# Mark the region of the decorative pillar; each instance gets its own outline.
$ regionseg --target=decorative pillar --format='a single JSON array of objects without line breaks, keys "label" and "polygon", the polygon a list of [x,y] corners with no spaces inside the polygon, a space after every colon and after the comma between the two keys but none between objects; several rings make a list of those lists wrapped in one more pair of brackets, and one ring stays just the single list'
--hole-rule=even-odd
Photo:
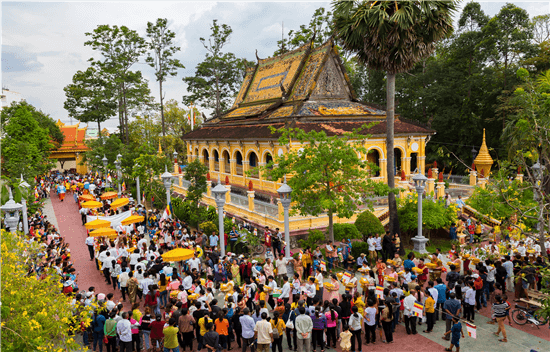
[{"label": "decorative pillar", "polygon": [[443,179],[443,174],[440,173],[439,176],[439,182],[437,182],[437,199],[444,198],[445,196],[445,185]]},{"label": "decorative pillar", "polygon": [[245,160],[242,161],[243,171],[243,176],[242,183],[240,183],[244,186],[246,185],[248,180],[247,177],[247,172],[248,172],[250,168],[249,165],[249,161]]},{"label": "decorative pillar", "polygon": [[206,182],[207,184],[207,191],[206,193],[208,197],[211,197],[212,196],[211,192],[212,186],[212,182],[211,180],[207,180]]},{"label": "decorative pillar", "polygon": [[255,208],[254,205],[255,191],[251,190],[253,191],[247,191],[248,199],[248,207],[249,211],[254,212]]},{"label": "decorative pillar", "polygon": [[435,180],[433,177],[433,172],[431,168],[428,171],[428,175],[426,185],[426,194],[429,195],[433,193],[434,193],[434,186]]},{"label": "decorative pillar", "polygon": [[427,179],[423,174],[419,173],[413,177],[413,181],[415,184],[415,190],[416,188],[418,198],[417,203],[417,236],[413,237],[412,240],[414,244],[414,250],[422,254],[427,252],[425,248],[426,243],[429,240],[423,236],[422,231],[422,227],[423,223],[422,218],[422,196]]},{"label": "decorative pillar", "polygon": [[404,165],[405,175],[408,176],[411,174],[411,157],[405,157],[404,160]]},{"label": "decorative pillar", "polygon": [[408,183],[406,179],[405,171],[403,169],[401,172],[401,179],[399,183],[400,193],[400,198],[402,199],[406,198],[406,197],[408,193]]},{"label": "decorative pillar", "polygon": [[178,177],[179,182],[178,183],[181,188],[183,184],[182,182],[183,176],[180,174]]},{"label": "decorative pillar", "polygon": [[229,183],[229,179],[226,175],[225,184],[226,182],[225,186],[227,190],[227,193],[225,195],[226,201],[224,202],[229,203],[231,202],[231,185]]},{"label": "decorative pillar", "polygon": [[284,210],[283,205],[280,198],[277,198],[278,212],[278,220],[280,221],[284,221]]},{"label": "decorative pillar", "polygon": [[[236,159],[230,159],[230,167],[229,174],[231,175],[231,179],[233,180],[233,176],[237,174],[236,167]],[[226,178],[227,180],[227,177]]]},{"label": "decorative pillar", "polygon": [[424,156],[417,156],[417,163],[418,169],[420,173],[424,174],[425,170],[425,161],[426,157]]},{"label": "decorative pillar", "polygon": [[226,172],[225,167],[225,159],[223,158],[219,158],[219,173],[222,174]]},{"label": "decorative pillar", "polygon": [[387,173],[387,159],[379,159],[380,175],[380,177],[384,180],[382,181],[386,183],[388,182]]},{"label": "decorative pillar", "polygon": [[516,180],[520,182],[521,183],[523,183],[523,178],[524,176],[521,169],[521,165],[519,168],[518,166],[518,172],[516,178]]},{"label": "decorative pillar", "polygon": [[434,162],[432,170],[433,177],[434,179],[438,179],[439,172],[437,166],[437,161],[434,161]]},{"label": "decorative pillar", "polygon": [[485,186],[487,182],[487,180],[484,175],[482,170],[481,174],[480,172],[480,178],[479,176],[478,182],[477,184],[480,188],[485,189]]},{"label": "decorative pillar", "polygon": [[472,164],[472,166],[470,170],[469,177],[469,185],[471,186],[475,186],[477,183],[477,172],[475,166],[475,164]]}]

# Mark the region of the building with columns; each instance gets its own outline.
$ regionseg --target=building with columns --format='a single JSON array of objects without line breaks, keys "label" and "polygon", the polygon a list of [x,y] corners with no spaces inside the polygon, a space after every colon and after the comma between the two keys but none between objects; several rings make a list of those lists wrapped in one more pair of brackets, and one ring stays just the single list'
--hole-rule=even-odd
[{"label": "building with columns", "polygon": [[[231,109],[223,115],[207,121],[199,128],[183,136],[188,148],[187,154],[189,159],[199,159],[208,167],[211,180],[221,179],[224,184],[226,179],[232,195],[244,195],[252,190],[257,205],[262,201],[268,204],[276,204],[281,180],[272,180],[264,176],[261,171],[247,172],[264,165],[291,150],[298,150],[302,147],[297,141],[281,146],[278,140],[279,135],[271,132],[271,128],[294,127],[309,131],[323,131],[329,135],[336,135],[352,131],[366,124],[371,125],[361,133],[371,136],[362,141],[369,153],[361,157],[379,166],[380,170],[372,172],[371,177],[380,182],[387,182],[386,151],[386,115],[384,110],[357,100],[333,41],[329,41],[316,48],[309,44],[276,57],[260,59],[254,67],[248,69],[239,92]],[[421,125],[399,119],[397,114],[394,127],[395,141],[395,162],[393,175],[398,185],[402,169],[408,179],[414,173],[425,170],[425,143],[433,131]],[[255,222],[248,214],[233,214]],[[283,228],[276,221],[269,225],[266,220],[265,225]],[[183,187],[176,187],[176,191],[185,192]],[[293,224],[291,219],[291,230],[298,230]],[[318,227],[323,227],[322,220]]]}]

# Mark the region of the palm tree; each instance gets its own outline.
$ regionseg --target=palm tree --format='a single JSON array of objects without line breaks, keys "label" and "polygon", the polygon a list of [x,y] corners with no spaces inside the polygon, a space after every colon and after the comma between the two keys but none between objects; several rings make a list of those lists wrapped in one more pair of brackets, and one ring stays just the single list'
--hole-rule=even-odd
[{"label": "palm tree", "polygon": [[[340,39],[344,49],[356,54],[357,59],[371,69],[386,71],[387,77],[387,123],[386,138],[388,183],[390,188],[395,188],[395,182],[393,169],[394,161],[394,116],[395,78],[396,74],[410,70],[416,63],[434,52],[436,42],[450,35],[453,31],[452,16],[456,8],[456,1],[427,1],[423,0],[409,1],[354,1],[338,0],[333,2],[335,35]],[[399,233],[399,225],[395,193],[390,193],[388,197],[390,220],[390,232]]]}]

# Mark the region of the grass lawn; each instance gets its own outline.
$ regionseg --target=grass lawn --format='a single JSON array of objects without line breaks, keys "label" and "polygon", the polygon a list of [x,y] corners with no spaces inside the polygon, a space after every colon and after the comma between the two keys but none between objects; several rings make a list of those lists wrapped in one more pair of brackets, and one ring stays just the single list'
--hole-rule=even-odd
[{"label": "grass lawn", "polygon": [[[427,250],[429,254],[435,253],[437,247],[440,249],[442,253],[446,253],[450,250],[453,243],[448,239],[435,238],[430,240],[430,241],[426,243],[426,250]],[[411,240],[411,245],[405,247],[406,254],[408,255],[409,252],[413,251],[418,258],[419,253],[414,251],[413,250],[414,247]]]}]

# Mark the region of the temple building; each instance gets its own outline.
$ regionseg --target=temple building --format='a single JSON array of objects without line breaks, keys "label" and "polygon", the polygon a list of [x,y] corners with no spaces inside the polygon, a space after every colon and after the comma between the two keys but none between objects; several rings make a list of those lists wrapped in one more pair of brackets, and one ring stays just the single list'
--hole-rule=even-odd
[{"label": "temple building", "polygon": [[[239,92],[231,109],[221,116],[206,121],[200,128],[183,136],[188,148],[187,155],[190,160],[199,158],[208,168],[211,181],[217,181],[218,177],[232,190],[227,199],[234,199],[235,207],[226,207],[228,213],[258,224],[282,228],[282,218],[280,212],[274,211],[266,216],[258,216],[258,204],[277,204],[277,191],[281,180],[270,180],[259,171],[249,175],[247,171],[264,165],[291,150],[299,149],[301,145],[295,141],[281,147],[277,134],[272,134],[269,128],[294,127],[309,131],[324,131],[331,136],[353,131],[365,124],[377,123],[362,132],[371,136],[363,142],[369,153],[361,157],[379,166],[380,170],[372,173],[372,178],[380,182],[387,182],[386,149],[386,115],[384,110],[358,101],[333,41],[329,41],[316,48],[309,44],[276,57],[260,59],[254,67],[248,69]],[[397,114],[394,127],[395,141],[395,162],[392,176],[398,181],[403,170],[407,179],[419,170],[423,172],[425,165],[425,146],[427,139],[434,131],[414,123],[402,121]],[[302,217],[291,218],[291,231],[300,230],[302,226],[317,227],[326,227],[326,219],[321,216],[304,225]],[[256,205],[246,207],[243,201],[239,203],[239,195],[246,195],[252,193]],[[176,187],[176,192],[185,193],[185,185]],[[203,202],[212,203],[209,191]]]},{"label": "temple building", "polygon": [[79,128],[80,123],[73,125],[67,125],[58,120],[57,124],[59,127],[65,138],[61,146],[52,152],[49,158],[52,159],[57,159],[56,169],[62,172],[65,170],[72,170],[77,173],[84,174],[88,172],[87,165],[80,165],[84,157],[83,153],[89,150],[85,143],[87,127]]}]

